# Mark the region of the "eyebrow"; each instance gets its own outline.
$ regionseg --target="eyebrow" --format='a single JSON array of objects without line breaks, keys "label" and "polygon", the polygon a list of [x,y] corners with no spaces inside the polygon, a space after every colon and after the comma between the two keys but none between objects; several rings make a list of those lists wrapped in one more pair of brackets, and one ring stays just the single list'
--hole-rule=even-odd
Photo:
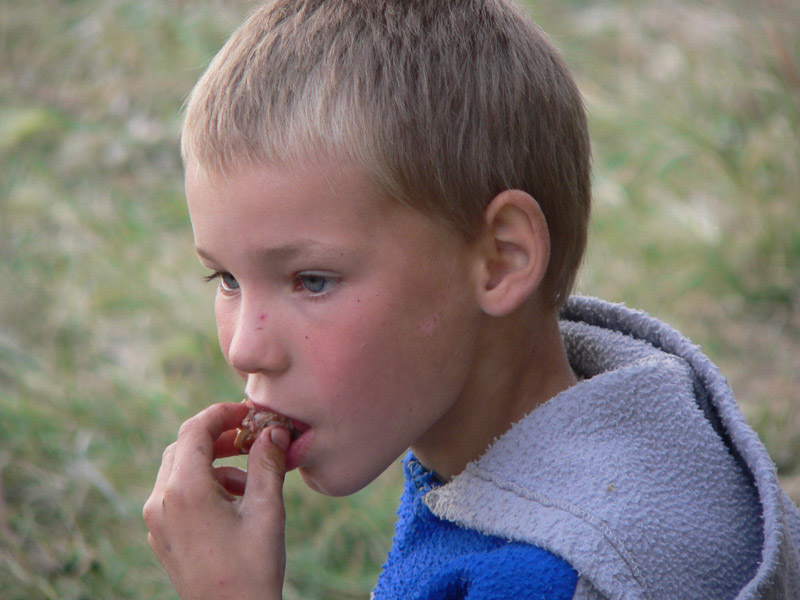
[{"label": "eyebrow", "polygon": [[[350,248],[342,247],[309,239],[310,240],[303,240],[265,249],[260,252],[266,260],[277,262],[286,261],[304,253],[308,253],[317,255],[322,254],[331,254],[342,255]],[[198,256],[212,262],[217,262],[211,254],[211,253],[200,247],[195,247],[195,251]]]}]

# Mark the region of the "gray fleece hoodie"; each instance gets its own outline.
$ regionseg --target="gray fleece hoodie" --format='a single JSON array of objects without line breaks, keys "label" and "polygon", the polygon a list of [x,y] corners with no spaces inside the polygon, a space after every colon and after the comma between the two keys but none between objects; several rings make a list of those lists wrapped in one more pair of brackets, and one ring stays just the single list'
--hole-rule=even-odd
[{"label": "gray fleece hoodie", "polygon": [[562,312],[562,333],[573,368],[582,380],[521,420],[451,482],[428,493],[424,501],[437,516],[479,531],[541,546],[568,561],[580,574],[575,599],[702,599],[775,600],[800,599],[800,512],[780,489],[774,466],[754,431],[747,425],[723,376],[699,349],[670,327],[642,313],[590,298],[571,297]]}]

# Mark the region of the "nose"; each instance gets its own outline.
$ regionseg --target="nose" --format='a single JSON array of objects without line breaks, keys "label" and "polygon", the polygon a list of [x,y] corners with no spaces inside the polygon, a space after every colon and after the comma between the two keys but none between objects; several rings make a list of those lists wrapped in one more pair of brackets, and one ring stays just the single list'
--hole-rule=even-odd
[{"label": "nose", "polygon": [[264,310],[263,306],[249,306],[244,301],[234,318],[233,329],[227,355],[228,361],[232,367],[241,373],[250,374],[254,373],[277,374],[288,370],[290,358],[283,334],[281,320],[277,314]]}]

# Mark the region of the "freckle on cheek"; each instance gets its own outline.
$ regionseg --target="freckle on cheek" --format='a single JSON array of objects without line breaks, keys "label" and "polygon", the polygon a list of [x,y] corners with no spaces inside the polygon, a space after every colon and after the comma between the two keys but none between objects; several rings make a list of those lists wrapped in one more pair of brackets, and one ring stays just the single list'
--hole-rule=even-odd
[{"label": "freckle on cheek", "polygon": [[435,314],[428,318],[421,324],[420,329],[421,333],[425,335],[430,335],[436,328],[438,324],[439,318],[439,314]]}]

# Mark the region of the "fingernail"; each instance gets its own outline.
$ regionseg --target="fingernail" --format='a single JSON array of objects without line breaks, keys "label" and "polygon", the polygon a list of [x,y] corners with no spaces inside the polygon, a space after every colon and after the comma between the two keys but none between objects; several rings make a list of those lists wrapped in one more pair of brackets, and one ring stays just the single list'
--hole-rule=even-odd
[{"label": "fingernail", "polygon": [[279,447],[284,451],[288,449],[290,441],[290,436],[289,432],[285,429],[281,427],[275,427],[270,430],[270,438],[272,442]]}]

